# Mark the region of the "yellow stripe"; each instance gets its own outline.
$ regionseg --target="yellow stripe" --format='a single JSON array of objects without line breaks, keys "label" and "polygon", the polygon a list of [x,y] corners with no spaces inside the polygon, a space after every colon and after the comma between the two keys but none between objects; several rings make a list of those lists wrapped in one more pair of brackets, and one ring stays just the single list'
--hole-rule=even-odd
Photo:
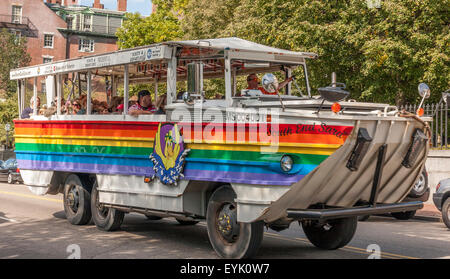
[{"label": "yellow stripe", "polygon": [[49,201],[54,202],[63,203],[63,201],[61,200],[50,198],[43,197],[34,195],[18,193],[4,191],[0,191],[0,194],[3,194],[16,196],[30,198],[36,199]]},{"label": "yellow stripe", "polygon": [[[295,153],[302,154],[325,155],[330,155],[336,151],[341,145],[335,144],[306,144],[284,143],[278,143],[278,146],[271,146],[267,143],[253,143],[231,142],[224,144],[218,141],[213,142],[191,143],[186,142],[188,148],[192,149],[211,150],[242,151],[265,152]],[[68,137],[56,136],[45,136],[39,137],[18,135],[16,138],[16,143],[52,144],[75,145],[113,146],[122,147],[143,147],[152,148],[154,140],[149,138],[128,138],[106,137],[97,137],[75,136]]]},{"label": "yellow stripe", "polygon": [[316,147],[308,146],[304,147],[301,145],[295,148],[293,147],[278,146],[273,147],[261,145],[257,146],[247,145],[249,144],[242,145],[220,144],[187,144],[187,148],[193,149],[210,150],[242,151],[267,152],[292,153],[306,154],[321,155],[330,155],[335,152],[337,148],[332,148]]}]

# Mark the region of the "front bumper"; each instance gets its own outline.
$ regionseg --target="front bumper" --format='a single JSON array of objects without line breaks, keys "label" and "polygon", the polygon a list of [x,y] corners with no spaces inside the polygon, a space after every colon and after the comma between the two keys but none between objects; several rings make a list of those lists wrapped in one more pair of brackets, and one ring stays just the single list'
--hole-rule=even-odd
[{"label": "front bumper", "polygon": [[417,210],[423,208],[423,203],[419,201],[415,201],[411,202],[405,202],[393,204],[378,204],[375,206],[371,205],[346,208],[318,209],[309,209],[305,210],[287,209],[287,217],[296,220],[322,220],[344,218],[358,216],[373,215],[390,213],[395,212],[401,212],[412,211]]},{"label": "front bumper", "polygon": [[442,207],[443,193],[434,193],[433,196],[433,202],[436,207],[439,211],[442,211]]}]

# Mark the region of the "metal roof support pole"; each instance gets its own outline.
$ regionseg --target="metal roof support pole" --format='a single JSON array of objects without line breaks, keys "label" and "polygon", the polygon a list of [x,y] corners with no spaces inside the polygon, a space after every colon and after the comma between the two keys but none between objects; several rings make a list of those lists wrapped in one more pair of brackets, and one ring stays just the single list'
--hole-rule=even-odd
[{"label": "metal roof support pole", "polygon": [[171,104],[176,99],[177,93],[176,83],[177,81],[177,63],[176,52],[176,48],[173,48],[172,52],[172,56],[170,60],[168,61],[167,72],[167,105]]},{"label": "metal roof support pole", "polygon": [[22,114],[21,107],[21,80],[17,80],[17,90],[18,102],[19,114],[19,118],[21,118],[21,112]]},{"label": "metal roof support pole", "polygon": [[37,77],[34,78],[33,91],[33,115],[37,115],[38,114],[37,111]]},{"label": "metal roof support pole", "polygon": [[129,94],[129,65],[124,65],[124,109],[123,114],[126,115],[128,114],[128,110]]},{"label": "metal roof support pole", "polygon": [[56,76],[57,88],[57,92],[56,90],[57,96],[57,102],[56,106],[57,110],[57,115],[61,115],[61,108],[62,90],[62,78],[61,74],[59,74]]},{"label": "metal roof support pole", "polygon": [[156,104],[158,96],[158,80],[156,76],[155,75],[154,82],[154,101],[156,107]]},{"label": "metal roof support pole", "polygon": [[[289,82],[286,87],[286,95],[292,95],[292,82]],[[292,75],[292,69],[290,68],[286,68],[286,78],[290,78]]]},{"label": "metal roof support pole", "polygon": [[237,88],[237,69],[235,68],[233,69],[232,70],[232,82],[233,86],[232,95],[233,97],[236,96]]},{"label": "metal roof support pole", "polygon": [[87,103],[86,114],[89,115],[91,114],[92,110],[92,103],[91,99],[92,91],[92,74],[90,70],[87,73]]},{"label": "metal roof support pole", "polygon": [[309,79],[308,74],[306,63],[303,63],[304,73],[305,77],[306,87],[309,98],[311,98],[311,91],[309,83]]},{"label": "metal roof support pole", "polygon": [[25,107],[25,99],[26,93],[25,95],[26,87],[26,79],[22,79],[21,83],[20,98],[20,104],[19,113],[20,115],[23,111]]},{"label": "metal roof support pole", "polygon": [[228,105],[232,105],[232,81],[231,64],[231,60],[229,56],[229,51],[227,50],[225,50],[225,94],[225,98],[228,104]]}]

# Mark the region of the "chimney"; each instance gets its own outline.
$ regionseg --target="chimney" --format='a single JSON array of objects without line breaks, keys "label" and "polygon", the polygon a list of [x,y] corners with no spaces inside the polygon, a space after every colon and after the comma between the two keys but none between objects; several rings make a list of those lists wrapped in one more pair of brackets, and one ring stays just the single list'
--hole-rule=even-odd
[{"label": "chimney", "polygon": [[100,0],[94,0],[93,7],[93,8],[104,9],[104,5],[100,3]]},{"label": "chimney", "polygon": [[127,10],[127,0],[117,0],[117,10],[119,11],[126,12]]}]

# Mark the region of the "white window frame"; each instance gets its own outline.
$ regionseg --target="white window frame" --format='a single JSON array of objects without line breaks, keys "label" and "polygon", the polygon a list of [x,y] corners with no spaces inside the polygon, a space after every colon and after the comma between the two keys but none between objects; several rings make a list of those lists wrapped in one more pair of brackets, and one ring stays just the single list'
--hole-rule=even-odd
[{"label": "white window frame", "polygon": [[[81,52],[87,52],[91,53],[95,51],[95,40],[81,37],[80,39],[79,37],[79,44],[78,51]],[[89,41],[88,42],[88,43],[85,42]],[[90,50],[85,50],[88,49]]]},{"label": "white window frame", "polygon": [[[82,31],[92,31],[93,14],[83,14],[83,18]],[[88,20],[85,19],[89,18],[88,19]]]},{"label": "white window frame", "polygon": [[[54,33],[48,33],[44,32],[44,48],[46,48],[53,49],[54,47],[54,40],[55,38]],[[52,45],[50,46],[46,46],[46,36],[51,36],[52,39],[51,40]]]},{"label": "white window frame", "polygon": [[[21,24],[22,22],[22,16],[23,10],[22,5],[14,4],[12,6],[11,19],[12,23],[16,23]],[[15,8],[19,8],[20,12],[19,14],[15,14]],[[16,16],[17,18],[18,16],[18,21],[14,20]]]},{"label": "white window frame", "polygon": [[[49,63],[53,62],[54,57],[53,56],[43,55],[42,56],[43,60],[43,64]],[[50,59],[52,61],[45,62],[44,60],[46,59]]]}]

